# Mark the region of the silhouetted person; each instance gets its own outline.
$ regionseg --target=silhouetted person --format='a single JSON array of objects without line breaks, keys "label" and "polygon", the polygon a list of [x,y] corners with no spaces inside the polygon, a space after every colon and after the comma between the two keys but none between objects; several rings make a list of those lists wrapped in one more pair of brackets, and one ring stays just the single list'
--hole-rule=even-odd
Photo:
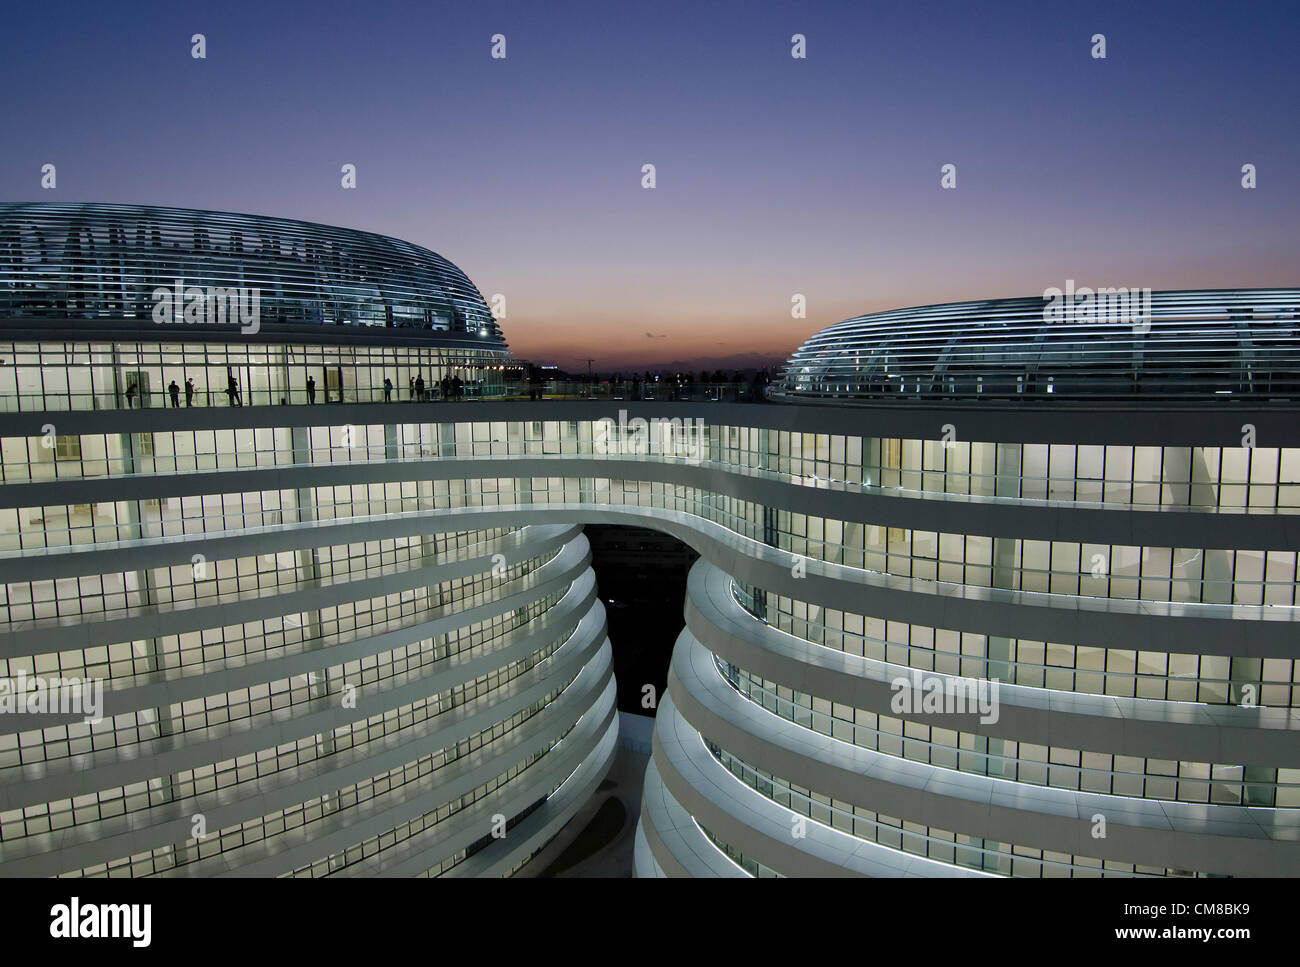
[{"label": "silhouetted person", "polygon": [[383,385],[384,395],[384,400],[386,403],[391,401],[391,397],[393,386],[391,379],[385,377]]},{"label": "silhouetted person", "polygon": [[452,378],[452,395],[456,398],[461,398],[463,387],[463,381],[458,375]]},{"label": "silhouetted person", "polygon": [[408,380],[409,388],[409,399],[413,401],[415,398],[415,377],[411,376]]},{"label": "silhouetted person", "polygon": [[445,400],[449,399],[451,394],[451,382],[449,377],[443,376],[440,381],[441,396]]},{"label": "silhouetted person", "polygon": [[191,377],[186,379],[185,386],[186,406],[190,408],[195,392],[195,388]]},{"label": "silhouetted person", "polygon": [[417,374],[415,382],[415,392],[417,399],[423,400],[425,396],[425,384],[422,375]]},{"label": "silhouetted person", "polygon": [[306,387],[307,399],[309,404],[314,404],[315,400],[315,379],[308,375],[306,382]]},{"label": "silhouetted person", "polygon": [[242,406],[238,385],[236,378],[232,376],[228,376],[228,384],[226,392],[230,406]]},{"label": "silhouetted person", "polygon": [[130,383],[127,388],[125,396],[127,402],[128,408],[132,408],[134,399],[136,392],[136,386],[134,383]]},{"label": "silhouetted person", "polygon": [[173,408],[179,408],[179,395],[180,389],[174,378],[170,383],[168,388]]}]

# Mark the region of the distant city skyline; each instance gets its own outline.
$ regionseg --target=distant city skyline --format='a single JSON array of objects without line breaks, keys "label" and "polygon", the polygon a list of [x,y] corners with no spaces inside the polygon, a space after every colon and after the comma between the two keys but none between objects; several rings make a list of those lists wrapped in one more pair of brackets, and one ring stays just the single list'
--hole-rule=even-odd
[{"label": "distant city skyline", "polygon": [[[445,11],[385,2],[312,8],[311,15],[251,4],[113,6],[55,2],[10,11],[0,49],[7,151],[0,160],[2,200],[159,204],[277,215],[379,232],[426,246],[452,260],[491,297],[505,295],[504,333],[519,356],[603,371],[753,354],[780,360],[812,333],[847,316],[908,305],[1038,294],[1051,285],[1135,285],[1158,289],[1294,285],[1300,151],[1291,63],[1299,31],[1291,4],[1259,3],[1204,10],[1182,4],[820,4],[808,9],[765,3],[619,5],[492,3]],[[357,165],[357,189],[340,187],[342,165]],[[1242,189],[1240,168],[1255,164],[1259,187]],[[957,188],[940,188],[942,165],[956,165]],[[1106,34],[1107,59],[1090,56],[1093,34]],[[57,188],[40,188],[44,164],[56,165]],[[793,34],[806,36],[806,60],[791,57]],[[642,165],[656,165],[656,188],[642,189]],[[493,35],[506,36],[506,59],[491,58]],[[206,59],[191,57],[193,34],[205,35]],[[795,294],[807,297],[806,318],[790,317]]]}]

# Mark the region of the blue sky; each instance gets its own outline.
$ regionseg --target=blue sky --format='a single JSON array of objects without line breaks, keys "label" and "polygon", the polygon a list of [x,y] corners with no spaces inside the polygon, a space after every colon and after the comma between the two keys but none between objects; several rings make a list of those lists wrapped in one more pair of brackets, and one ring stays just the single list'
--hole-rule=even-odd
[{"label": "blue sky", "polygon": [[[486,294],[507,296],[506,333],[517,353],[566,365],[591,355],[602,368],[754,353],[783,357],[810,333],[851,314],[918,303],[1035,294],[1070,277],[1084,284],[1203,288],[1296,284],[1300,167],[1295,51],[1300,48],[1300,8],[1294,3],[491,3],[46,3],[8,8],[0,41],[5,149],[0,156],[0,200],[146,203],[265,213],[380,231],[431,247],[461,266]],[[940,189],[941,165],[957,165],[957,189]],[[40,168],[57,165],[58,188],[41,190]],[[357,165],[357,189],[340,188],[342,164]],[[1257,165],[1258,188],[1240,188],[1243,163]],[[1092,34],[1106,34],[1107,59],[1090,57]],[[807,296],[807,319],[790,318],[791,296]],[[790,57],[792,34],[807,36],[807,59]],[[505,34],[507,58],[491,59],[491,35]],[[207,59],[191,58],[192,34],[206,35]],[[656,188],[640,187],[644,163],[656,165]]]}]

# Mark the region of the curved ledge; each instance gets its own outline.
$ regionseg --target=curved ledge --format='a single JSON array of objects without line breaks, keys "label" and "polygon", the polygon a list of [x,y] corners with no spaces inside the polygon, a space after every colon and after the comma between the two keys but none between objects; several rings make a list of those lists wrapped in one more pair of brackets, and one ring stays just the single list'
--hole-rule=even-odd
[{"label": "curved ledge", "polygon": [[[357,689],[355,708],[343,708],[337,697],[323,696],[287,710],[276,710],[198,732],[160,738],[48,764],[36,764],[14,772],[0,788],[5,807],[70,798],[94,789],[122,786],[257,752],[271,744],[278,744],[332,731],[435,693],[446,682],[466,681],[457,669],[436,669]],[[377,748],[367,749],[368,743],[340,755],[340,759],[279,772],[277,781],[261,780],[259,807],[274,798],[288,805],[305,800],[277,786],[293,786],[299,779],[341,784],[327,775],[350,763],[362,771],[356,778],[377,774],[370,770],[370,762],[384,751],[422,737],[440,744],[425,748],[426,752],[473,735],[544,698],[559,683],[569,681],[585,666],[605,638],[605,614],[597,600],[565,642],[546,659],[491,693],[439,714],[400,734],[384,736]],[[179,834],[196,811],[213,818],[244,808],[222,791],[193,797],[205,807],[177,809],[173,803],[99,822],[98,837],[135,826],[143,815],[154,814],[177,822]],[[6,860],[25,847],[0,843],[0,859]]]},{"label": "curved ledge", "polygon": [[605,732],[594,749],[582,759],[578,766],[546,800],[544,804],[502,838],[491,842],[479,852],[451,869],[447,875],[453,878],[504,876],[548,842],[596,791],[611,767],[616,750],[619,727],[617,713],[612,707],[616,697],[612,679],[607,688],[610,707]]},{"label": "curved ledge", "polygon": [[[671,695],[661,703],[656,718],[654,758],[667,791],[681,806],[745,855],[789,877],[989,876],[982,872],[970,870],[872,843],[808,819],[803,823],[803,838],[793,836],[795,813],[747,786],[725,769],[706,749],[699,733],[679,712]],[[663,853],[655,853],[662,863]]]},{"label": "curved ledge", "polygon": [[[64,871],[72,858],[79,867],[172,844],[192,841],[191,816],[202,812],[210,829],[222,829],[335,791],[476,735],[541,697],[530,687],[523,702],[516,696],[491,696],[435,717],[416,737],[402,736],[402,743],[384,742],[378,750],[362,744],[340,762],[314,760],[314,769],[293,770],[277,788],[268,788],[265,796],[231,796],[239,787],[179,800],[113,820],[75,827],[74,836],[56,837],[43,852],[37,842],[27,854],[11,857],[8,848],[1,855],[0,876],[42,875],[37,870]],[[501,774],[534,753],[544,753],[536,765],[549,764],[553,737],[570,729],[607,694],[612,675],[606,639],[602,637],[583,656],[586,662],[558,698],[517,728],[416,781],[300,828],[275,835],[271,849],[262,840],[186,864],[163,875],[199,876],[233,874],[253,876],[279,875],[331,852],[360,842],[464,795],[488,779]],[[543,693],[554,686],[554,675],[543,683]],[[436,857],[424,867],[436,865],[442,857]]]},{"label": "curved ledge", "polygon": [[639,879],[654,878],[665,878],[665,874],[656,861],[647,838],[646,830],[643,822],[639,821],[636,829],[634,841],[634,876]]},{"label": "curved ledge", "polygon": [[[85,411],[58,411],[60,429],[70,434],[332,425],[376,425],[386,423],[508,422],[521,420],[590,421],[616,416],[625,408],[630,418],[703,419],[707,423],[794,432],[862,436],[868,426],[873,436],[941,440],[944,426],[959,413],[962,439],[987,442],[1135,446],[1241,446],[1241,423],[1255,423],[1260,439],[1278,447],[1300,447],[1296,405],[1239,400],[1169,407],[1157,400],[1141,404],[1099,404],[1075,407],[995,400],[915,402],[874,401],[851,406],[804,402],[782,405],[716,402],[663,402],[608,400],[547,400],[535,405],[519,401],[468,400],[459,402],[331,404],[328,408],[306,406]],[[0,414],[0,436],[41,436],[50,411]],[[393,406],[401,406],[401,419],[393,418]]]},{"label": "curved ledge", "polygon": [[[914,674],[910,667],[852,655],[799,638],[760,622],[743,609],[730,592],[730,576],[702,559],[689,573],[685,621],[693,636],[713,654],[752,673],[822,699],[926,725],[1047,746],[1078,748],[1082,742],[1088,751],[1163,759],[1277,767],[1300,767],[1300,713],[1287,708],[1253,708],[1108,696],[999,683],[997,721],[985,723],[978,714],[900,714],[890,707],[896,692],[891,683]],[[926,670],[925,678],[941,681],[970,681],[963,677]]]},{"label": "curved ledge", "polygon": [[[707,838],[692,817],[671,795],[664,784],[653,756],[645,774],[638,835],[644,838],[656,876],[726,878],[746,878],[746,872],[727,857]],[[636,874],[642,875],[639,865]]]},{"label": "curved ledge", "polygon": [[[370,570],[364,578],[302,580],[267,589],[250,589],[217,601],[189,600],[164,605],[131,607],[121,611],[89,616],[45,618],[13,623],[0,644],[0,658],[10,658],[180,634],[184,632],[326,608],[342,603],[424,587],[440,582],[492,571],[491,556],[432,565],[404,561]],[[589,564],[589,545],[581,534],[566,544],[548,561],[527,574],[500,584],[501,599],[490,604],[501,612],[501,600],[522,594],[532,601],[568,583]]]},{"label": "curved ledge", "polygon": [[599,477],[679,485],[830,519],[874,525],[1010,538],[1165,547],[1183,546],[1189,533],[1197,534],[1200,547],[1255,550],[1292,549],[1300,542],[1300,514],[1258,509],[1237,511],[984,496],[926,491],[913,492],[806,478],[707,460],[697,461],[656,456],[512,455],[508,457],[439,456],[189,471],[182,473],[141,473],[9,483],[0,489],[0,507],[10,508],[134,499],[180,498],[204,495],[412,481],[497,478],[507,469],[511,477]]},{"label": "curved ledge", "polygon": [[[925,825],[1005,843],[1137,865],[1237,875],[1288,876],[1300,871],[1300,811],[1146,800],[1035,786],[932,766],[853,746],[794,725],[744,700],[717,672],[710,652],[685,630],[675,648],[668,692],[692,728],[755,767],[828,796]],[[1106,820],[1106,838],[1093,839],[1091,817],[1101,814]]]},{"label": "curved ledge", "polygon": [[[421,788],[364,803],[348,816],[337,814],[311,833],[301,828],[277,836],[274,852],[252,851],[246,856],[231,857],[231,851],[184,867],[170,874],[188,877],[219,876],[273,876],[391,830],[455,800],[521,763],[529,753],[545,750],[545,754],[516,777],[521,783],[507,782],[504,794],[486,797],[431,828],[436,837],[414,837],[371,862],[370,871],[395,866],[405,858],[418,854],[420,869],[430,868],[491,831],[493,814],[513,815],[559,786],[597,746],[614,711],[608,642],[573,686],[579,707],[560,708],[559,722],[568,721],[566,743],[536,742],[537,733],[530,733],[531,748],[519,742],[493,757],[479,750],[467,757],[472,768],[444,782],[429,776],[415,784]],[[587,715],[582,713],[603,707],[604,714]]]}]

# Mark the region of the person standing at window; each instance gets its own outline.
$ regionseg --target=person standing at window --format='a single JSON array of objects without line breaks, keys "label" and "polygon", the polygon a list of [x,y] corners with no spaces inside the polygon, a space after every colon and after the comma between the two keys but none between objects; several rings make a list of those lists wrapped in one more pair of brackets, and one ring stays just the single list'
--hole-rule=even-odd
[{"label": "person standing at window", "polygon": [[186,406],[190,408],[195,393],[195,389],[192,378],[186,378],[185,385]]},{"label": "person standing at window", "polygon": [[173,378],[168,388],[173,408],[179,408],[179,394],[180,388]]},{"label": "person standing at window", "polygon": [[308,404],[314,404],[315,400],[315,383],[314,378],[309,375],[306,381],[306,391]]},{"label": "person standing at window", "polygon": [[393,386],[391,379],[387,377],[385,377],[383,385],[384,393],[384,402],[391,402],[391,397]]}]

